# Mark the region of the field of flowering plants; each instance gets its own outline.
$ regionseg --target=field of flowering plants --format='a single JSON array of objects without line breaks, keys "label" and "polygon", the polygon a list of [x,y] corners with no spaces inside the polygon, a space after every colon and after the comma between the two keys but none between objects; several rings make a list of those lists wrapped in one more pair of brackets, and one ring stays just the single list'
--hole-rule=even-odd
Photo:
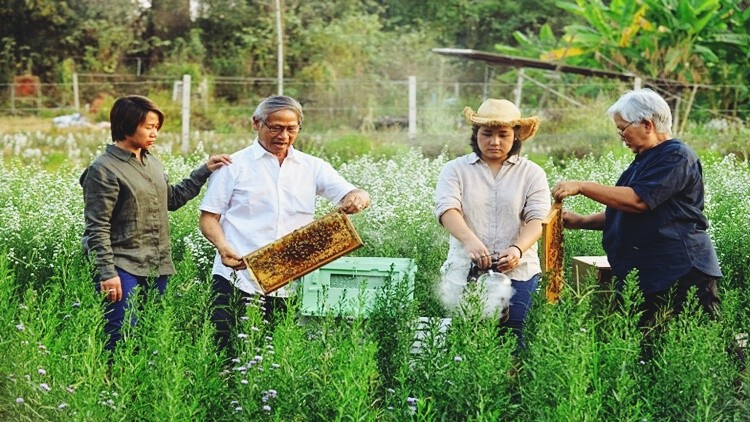
[{"label": "field of flowering plants", "polygon": [[[621,309],[615,309],[608,289],[590,278],[579,288],[566,287],[557,305],[545,303],[543,292],[536,297],[527,329],[528,350],[514,357],[515,337],[499,337],[494,323],[480,319],[480,306],[442,332],[439,319],[446,316],[432,292],[447,249],[447,235],[432,215],[432,195],[436,178],[447,157],[427,158],[416,148],[386,160],[363,156],[338,166],[344,176],[371,193],[372,207],[351,219],[366,244],[353,255],[414,258],[418,267],[413,302],[404,301],[406,286],[393,282],[380,292],[370,318],[300,318],[293,309],[271,324],[263,320],[257,303],[249,303],[234,343],[235,355],[227,356],[216,352],[210,320],[210,263],[214,252],[197,229],[198,198],[170,216],[173,253],[178,270],[163,298],[150,294],[147,305],[136,308],[137,324],[128,329],[110,367],[103,347],[102,298],[96,295],[91,280],[92,269],[82,255],[80,237],[83,229],[82,192],[77,179],[90,157],[78,150],[80,139],[55,139],[70,157],[54,169],[44,169],[44,155],[22,147],[0,166],[0,405],[0,420],[177,420],[310,420],[447,421],[468,420],[576,421],[747,420],[750,413],[750,380],[734,354],[750,324],[750,168],[736,157],[702,156],[707,190],[707,213],[725,277],[721,282],[722,308],[720,319],[709,321],[698,310],[664,322],[668,328],[656,338],[650,359],[641,357],[642,334],[636,327],[639,296],[629,281]],[[562,179],[586,179],[612,184],[632,157],[623,153],[544,164],[551,185]],[[598,232],[565,232],[566,269],[572,256],[602,254]],[[189,157],[160,154],[171,180],[180,180],[207,155],[198,151]],[[583,197],[566,199],[565,207],[582,213],[601,209]],[[413,348],[419,318],[427,322],[419,351]],[[320,203],[321,214],[331,205]]]}]

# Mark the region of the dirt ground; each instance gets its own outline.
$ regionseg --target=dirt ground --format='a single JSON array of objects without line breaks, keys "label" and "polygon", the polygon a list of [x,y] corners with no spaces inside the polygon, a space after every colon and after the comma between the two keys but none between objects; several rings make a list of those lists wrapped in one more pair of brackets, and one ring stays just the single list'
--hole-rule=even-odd
[{"label": "dirt ground", "polygon": [[0,133],[12,133],[24,131],[41,131],[43,132],[52,130],[53,126],[51,118],[45,118],[34,116],[0,116]]}]

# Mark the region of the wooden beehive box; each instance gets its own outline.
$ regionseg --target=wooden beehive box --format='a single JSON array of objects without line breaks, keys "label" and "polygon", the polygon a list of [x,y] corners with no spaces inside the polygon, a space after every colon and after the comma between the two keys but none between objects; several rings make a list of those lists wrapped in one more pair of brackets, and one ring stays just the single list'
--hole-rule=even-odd
[{"label": "wooden beehive box", "polygon": [[246,264],[250,279],[262,293],[268,294],[282,287],[291,281],[313,271],[343,255],[364,245],[347,215],[339,211],[334,211],[243,257]]}]

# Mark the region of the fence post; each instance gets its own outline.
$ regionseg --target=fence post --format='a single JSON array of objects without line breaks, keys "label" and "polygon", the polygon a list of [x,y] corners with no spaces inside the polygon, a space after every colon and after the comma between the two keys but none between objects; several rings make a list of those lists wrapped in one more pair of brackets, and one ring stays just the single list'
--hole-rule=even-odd
[{"label": "fence post", "polygon": [[204,77],[200,85],[198,90],[201,97],[202,103],[203,111],[206,115],[208,112],[208,101],[209,89],[208,78]]},{"label": "fence post", "polygon": [[280,0],[275,1],[276,16],[277,38],[277,65],[278,95],[283,95],[284,90],[283,81],[283,71],[284,67],[283,63],[284,59],[283,52],[283,36],[282,21]]},{"label": "fence post", "polygon": [[80,112],[80,102],[79,91],[78,76],[77,72],[74,72],[72,76],[73,90],[74,104],[74,108],[76,112]]},{"label": "fence post", "polygon": [[10,104],[11,114],[15,116],[15,82],[11,82],[10,87]]},{"label": "fence post", "polygon": [[191,76],[188,74],[183,75],[182,88],[182,153],[186,155],[189,151],[189,140],[190,118],[190,104]]},{"label": "fence post", "polygon": [[639,77],[635,77],[634,80],[634,90],[638,90],[641,89],[642,83],[641,78]]},{"label": "fence post", "polygon": [[416,137],[417,131],[417,105],[416,101],[417,95],[417,83],[416,76],[409,76],[408,79],[408,109],[408,135],[410,140],[412,140]]},{"label": "fence post", "polygon": [[521,108],[522,94],[523,82],[524,78],[525,68],[520,68],[518,73],[516,82],[516,86],[514,90],[514,100],[515,104],[519,109]]},{"label": "fence post", "polygon": [[488,98],[489,94],[489,86],[488,88],[489,80],[489,66],[485,65],[484,71],[483,92],[482,100],[484,100]]}]

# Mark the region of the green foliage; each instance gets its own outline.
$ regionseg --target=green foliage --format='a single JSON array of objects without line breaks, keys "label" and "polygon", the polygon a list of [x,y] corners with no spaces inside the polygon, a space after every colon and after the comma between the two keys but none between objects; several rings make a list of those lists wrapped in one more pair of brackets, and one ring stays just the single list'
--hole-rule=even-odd
[{"label": "green foliage", "polygon": [[516,342],[515,335],[499,337],[496,319],[481,319],[481,302],[471,302],[472,312],[465,318],[453,318],[450,326],[444,336],[444,344],[436,344],[430,351],[415,355],[410,374],[411,393],[418,403],[420,416],[445,420],[463,420],[467,419],[492,420],[509,419],[515,417],[511,391],[512,352]]},{"label": "green foliage", "polygon": [[184,75],[190,75],[192,80],[199,81],[203,76],[202,64],[206,54],[206,50],[201,40],[201,29],[192,29],[186,36],[186,38],[178,37],[171,44],[171,49],[166,55],[165,60],[153,68],[151,72],[164,76],[171,76],[176,78],[180,78]]},{"label": "green foliage", "polygon": [[409,30],[424,28],[435,34],[442,45],[446,46],[484,50],[489,50],[494,43],[508,43],[512,41],[511,34],[515,31],[535,33],[544,22],[558,29],[565,23],[565,17],[555,13],[554,1],[544,0],[536,0],[520,2],[506,2],[495,0],[469,1],[463,0],[446,0],[423,2],[390,0],[384,2],[380,14],[387,28]]},{"label": "green foliage", "polygon": [[[693,111],[700,120],[712,119],[714,110],[730,110],[733,118],[745,119],[750,92],[744,82],[749,78],[748,55],[748,9],[743,1],[672,0],[668,1],[535,0],[522,2],[447,0],[425,2],[356,0],[315,1],[289,0],[282,3],[281,18],[285,93],[299,97],[334,125],[365,126],[383,115],[402,115],[405,107],[399,88],[386,90],[381,81],[412,75],[439,83],[482,80],[487,66],[470,63],[450,63],[429,52],[434,47],[452,47],[502,51],[525,56],[632,73],[649,79],[664,78],[685,82],[717,85],[715,89],[698,90]],[[133,74],[136,66],[154,77],[183,75],[255,78],[252,82],[218,84],[210,95],[240,105],[276,92],[278,45],[275,3],[222,0],[163,0],[148,2],[109,2],[98,0],[24,2],[13,0],[0,7],[0,21],[10,23],[0,28],[0,81],[25,72],[40,75],[43,82],[69,82],[71,72]],[[45,94],[54,97],[57,103],[70,104],[68,90],[45,87]],[[419,119],[437,127],[436,122],[452,128],[451,121],[429,111]],[[204,110],[199,128],[229,130],[227,124],[213,126]],[[442,86],[423,94],[442,97]],[[190,4],[194,5],[195,23],[190,20]],[[97,91],[115,91],[105,83]],[[569,88],[579,92],[598,88]],[[573,85],[566,76],[563,84]]]},{"label": "green foliage", "polygon": [[731,86],[720,88],[725,98],[710,92],[701,95],[698,100],[702,104],[704,96],[711,101],[711,109],[720,108],[715,103],[722,103],[733,109],[748,101],[748,94],[741,81],[750,69],[747,65],[747,47],[750,43],[746,22],[750,16],[738,0],[725,2],[697,0],[643,1],[616,0],[606,3],[599,0],[558,1],[558,6],[581,21],[566,26],[563,35],[557,38],[549,27],[542,27],[537,35],[532,36],[519,32],[515,34],[519,47],[496,46],[502,51],[553,61],[563,61],[570,64],[630,73],[653,80],[658,84],[664,85],[659,79],[691,83],[716,83],[729,80],[737,81],[739,87]]},{"label": "green foliage", "polygon": [[[214,329],[208,317],[209,313],[207,306],[211,297],[210,284],[192,277],[196,270],[189,258],[179,264],[180,275],[171,279],[167,293],[162,297],[154,290],[138,290],[125,321],[136,318],[136,326],[125,326],[123,333],[124,340],[117,347],[112,368],[113,393],[118,397],[113,405],[120,414],[135,416],[139,409],[149,408],[153,419],[205,420],[222,407],[224,395],[215,393],[222,391],[223,383],[218,370],[219,360],[213,340]],[[153,403],[147,397],[162,397]]]},{"label": "green foliage", "polygon": [[202,30],[202,41],[208,53],[209,61],[208,65],[216,75],[223,76],[251,75],[255,77],[268,77],[273,75],[271,60],[275,59],[275,22],[271,3],[261,4],[223,0],[203,0],[198,11],[197,27]]},{"label": "green foliage", "polygon": [[372,140],[365,136],[359,135],[348,135],[333,139],[327,140],[322,143],[320,147],[320,153],[327,157],[331,157],[333,164],[336,165],[354,160],[356,158],[366,155],[372,151],[373,147]]},{"label": "green foliage", "polygon": [[[413,296],[414,291],[410,291],[406,283],[393,283],[393,279],[389,276],[383,289],[377,293],[375,304],[369,318],[368,327],[372,332],[377,342],[378,347],[376,355],[377,359],[381,390],[392,391],[394,387],[404,382],[409,371],[410,355],[415,335],[415,328],[412,323],[418,318],[418,302],[405,300],[404,298]],[[386,398],[393,399],[389,393]]]},{"label": "green foliage", "polygon": [[[679,317],[662,322],[663,330],[652,336],[651,360],[642,358],[643,333],[636,328],[641,300],[632,274],[619,301],[614,299],[610,287],[588,278],[577,291],[569,273],[559,303],[550,305],[537,293],[526,329],[528,349],[514,358],[515,338],[499,336],[495,321],[481,320],[472,310],[446,327],[432,291],[447,250],[447,236],[430,211],[435,179],[448,158],[428,159],[416,149],[390,159],[356,158],[339,167],[343,176],[371,192],[373,205],[352,220],[367,245],[356,254],[414,258],[418,264],[414,302],[403,301],[405,285],[390,286],[379,293],[371,318],[300,318],[293,298],[287,313],[265,323],[258,302],[238,304],[246,311],[234,334],[232,352],[219,353],[215,348],[210,313],[211,290],[207,276],[214,252],[196,229],[197,199],[169,217],[177,271],[163,296],[151,293],[135,302],[131,312],[137,321],[116,350],[111,368],[103,348],[102,300],[92,286],[92,269],[80,250],[82,198],[76,181],[81,169],[46,170],[20,163],[0,164],[0,229],[0,375],[0,415],[7,420],[69,420],[142,419],[144,415],[173,420],[499,420],[745,420],[750,388],[736,358],[750,313],[743,232],[750,232],[737,209],[750,209],[739,198],[748,198],[748,165],[732,157],[703,160],[707,184],[707,211],[725,275],[721,281],[722,315],[711,322],[693,304]],[[611,184],[633,157],[607,154],[544,164],[551,181],[585,178]],[[565,256],[598,254],[600,235],[576,236],[577,231],[565,231]],[[178,180],[206,157],[199,151],[194,157],[161,156],[171,180]],[[565,208],[578,212],[598,211],[594,201],[569,199]],[[423,334],[418,348],[414,344],[419,331]]]},{"label": "green foliage", "polygon": [[[4,356],[8,356],[13,346],[11,339],[12,328],[16,325],[14,322],[18,308],[18,293],[16,290],[17,286],[14,280],[15,277],[12,268],[12,264],[7,257],[7,253],[4,249],[0,255],[0,299],[4,305],[0,309],[0,332],[2,335],[0,342],[0,352]],[[0,372],[5,373],[9,372],[7,368],[1,367]]]},{"label": "green foliage", "polygon": [[723,158],[716,158],[705,160],[704,167],[705,186],[707,197],[705,212],[710,222],[709,232],[717,247],[717,251],[725,277],[724,282],[727,286],[747,288],[747,281],[750,277],[750,263],[747,246],[750,241],[750,177],[747,164],[730,155]]},{"label": "green foliage", "polygon": [[728,340],[723,334],[721,326],[718,322],[707,321],[707,317],[700,309],[693,294],[683,313],[678,317],[668,322],[665,332],[659,336],[659,348],[653,360],[649,362],[650,372],[649,382],[650,388],[645,391],[645,398],[655,419],[661,420],[683,418],[710,420],[716,420],[727,414],[732,405],[733,389],[733,382],[739,375],[727,351],[729,347]]},{"label": "green foliage", "polygon": [[56,65],[66,55],[77,51],[74,35],[78,17],[67,2],[44,0],[31,2],[20,0],[5,1],[0,8],[0,20],[3,24],[0,28],[0,38],[2,47],[0,59],[0,80],[6,83],[12,76],[22,74],[35,74],[48,80],[52,79]]},{"label": "green foliage", "polygon": [[[106,418],[109,409],[98,404],[98,394],[103,390],[106,377],[107,361],[103,353],[103,327],[100,323],[102,310],[100,297],[94,293],[89,266],[79,257],[62,257],[56,261],[55,271],[43,290],[28,289],[16,292],[17,298],[9,303],[15,304],[13,326],[3,327],[3,338],[11,349],[4,356],[14,356],[14,359],[3,359],[1,372],[7,376],[8,383],[0,386],[4,390],[0,407],[8,412],[11,419],[22,419],[27,415],[37,419],[69,418],[77,412],[79,417],[91,419]],[[3,284],[4,289],[14,285]]]},{"label": "green foliage", "polygon": [[82,63],[85,67],[93,72],[110,73],[115,73],[124,55],[131,50],[134,39],[133,35],[126,27],[113,27],[111,22],[103,21],[91,21],[87,23],[85,30],[99,32],[106,34],[97,38],[96,44],[88,45],[84,46],[83,58]]}]

